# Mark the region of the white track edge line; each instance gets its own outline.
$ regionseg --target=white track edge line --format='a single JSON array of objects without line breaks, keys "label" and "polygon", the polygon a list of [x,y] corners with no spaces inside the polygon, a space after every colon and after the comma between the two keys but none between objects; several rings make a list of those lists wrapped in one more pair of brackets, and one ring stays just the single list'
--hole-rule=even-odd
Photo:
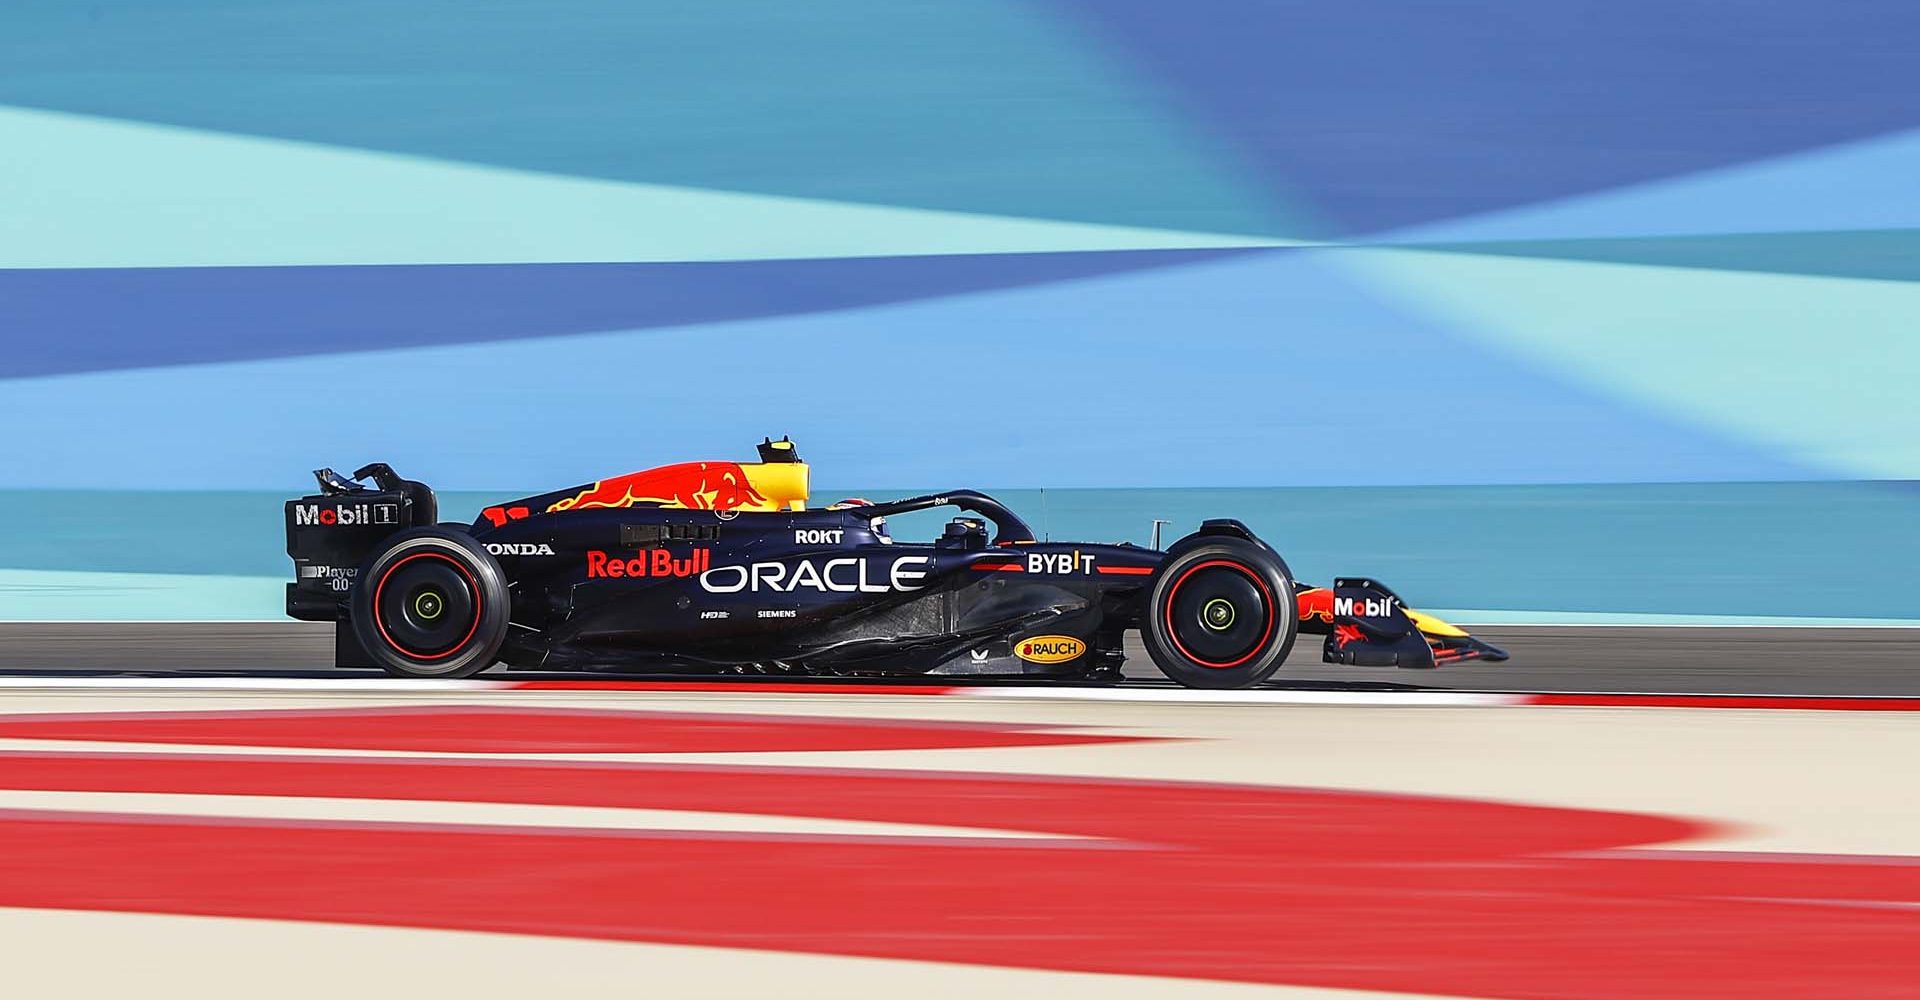
[{"label": "white track edge line", "polygon": [[1027,700],[1235,705],[1256,704],[1397,706],[1504,706],[1525,704],[1526,695],[1476,692],[1379,692],[1159,689],[1109,689],[982,687],[961,689],[950,693],[950,697]]}]

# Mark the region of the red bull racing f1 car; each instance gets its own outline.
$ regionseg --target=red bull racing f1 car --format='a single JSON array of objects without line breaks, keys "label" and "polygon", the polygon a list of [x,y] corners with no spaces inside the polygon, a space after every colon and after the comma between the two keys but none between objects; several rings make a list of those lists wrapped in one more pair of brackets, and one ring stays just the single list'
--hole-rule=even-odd
[{"label": "red bull racing f1 car", "polygon": [[[762,442],[757,463],[691,462],[638,472],[487,508],[472,524],[439,524],[434,491],[377,463],[346,477],[318,470],[319,492],[286,503],[287,539],[297,578],[286,590],[290,617],[336,623],[336,660],[342,666],[375,666],[408,677],[467,677],[501,662],[525,668],[887,676],[1039,677],[1095,683],[1120,679],[1124,633],[1136,629],[1154,663],[1171,679],[1194,688],[1254,686],[1278,669],[1300,633],[1324,635],[1324,658],[1334,663],[1421,668],[1472,659],[1505,660],[1506,653],[1404,603],[1369,578],[1340,578],[1330,588],[1299,585],[1280,556],[1237,520],[1211,520],[1167,548],[1043,541],[1012,511],[983,492],[960,490],[877,503],[857,500],[809,508],[809,470],[789,440]],[[886,518],[937,507],[957,513],[934,541],[892,539]]]}]

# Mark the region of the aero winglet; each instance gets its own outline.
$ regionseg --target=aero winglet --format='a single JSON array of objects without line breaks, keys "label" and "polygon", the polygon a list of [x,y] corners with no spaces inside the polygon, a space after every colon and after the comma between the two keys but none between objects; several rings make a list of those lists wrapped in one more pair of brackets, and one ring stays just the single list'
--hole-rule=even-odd
[{"label": "aero winglet", "polygon": [[1337,578],[1332,588],[1304,588],[1297,595],[1301,632],[1326,635],[1322,658],[1329,663],[1423,669],[1471,660],[1503,661],[1509,654],[1434,616],[1410,609],[1389,588],[1369,578]]}]

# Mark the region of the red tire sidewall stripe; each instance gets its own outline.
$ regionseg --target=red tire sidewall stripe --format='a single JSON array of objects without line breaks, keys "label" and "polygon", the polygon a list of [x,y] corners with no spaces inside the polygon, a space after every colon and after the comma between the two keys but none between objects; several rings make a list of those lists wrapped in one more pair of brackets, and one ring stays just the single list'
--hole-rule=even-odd
[{"label": "red tire sidewall stripe", "polygon": [[[425,661],[444,659],[460,651],[473,638],[484,615],[484,599],[476,577],[462,562],[443,552],[422,552],[407,556],[388,567],[377,584],[372,603],[372,617],[382,638],[393,648],[409,658]],[[381,609],[381,597],[385,584],[400,567],[411,561],[424,558],[439,559],[453,565],[469,583],[475,607],[469,632],[458,642],[444,652],[433,654],[414,653],[393,638],[386,629]]]},{"label": "red tire sidewall stripe", "polygon": [[[1260,575],[1241,563],[1224,559],[1214,559],[1198,563],[1184,571],[1167,592],[1165,618],[1168,639],[1181,654],[1199,665],[1212,669],[1231,669],[1251,660],[1266,646],[1273,633],[1278,613],[1272,590]],[[1194,572],[1214,566],[1225,566],[1246,575],[1256,583],[1266,601],[1266,628],[1259,642],[1244,656],[1229,662],[1219,663],[1203,659],[1195,655],[1179,640],[1173,621],[1174,600],[1179,589]]]}]

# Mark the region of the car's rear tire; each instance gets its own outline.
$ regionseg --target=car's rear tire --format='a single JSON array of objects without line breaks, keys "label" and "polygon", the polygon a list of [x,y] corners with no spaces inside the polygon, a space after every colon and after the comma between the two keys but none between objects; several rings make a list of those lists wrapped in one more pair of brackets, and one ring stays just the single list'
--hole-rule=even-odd
[{"label": "car's rear tire", "polygon": [[418,678],[456,678],[472,676],[493,666],[506,633],[510,613],[508,584],[499,564],[482,546],[462,531],[433,527],[403,531],[389,538],[359,572],[352,597],[350,617],[356,638],[374,661],[390,674]]},{"label": "car's rear tire", "polygon": [[1171,549],[1151,580],[1141,632],[1146,650],[1164,675],[1187,687],[1215,689],[1246,688],[1265,680],[1283,663],[1297,636],[1298,624],[1292,575],[1282,559],[1260,544],[1233,536],[1205,536],[1184,540]]}]

